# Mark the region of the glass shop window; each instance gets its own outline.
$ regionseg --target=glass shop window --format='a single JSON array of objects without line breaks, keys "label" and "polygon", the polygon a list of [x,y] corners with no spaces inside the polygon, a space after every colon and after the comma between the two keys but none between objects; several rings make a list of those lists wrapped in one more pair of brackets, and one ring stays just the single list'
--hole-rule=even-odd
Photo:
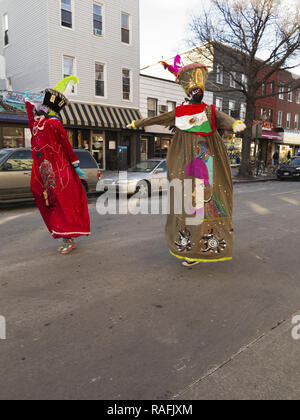
[{"label": "glass shop window", "polygon": [[129,102],[131,95],[131,71],[127,69],[123,69],[122,72],[123,93],[123,100],[128,100]]},{"label": "glass shop window", "polygon": [[170,139],[155,137],[155,157],[160,158],[166,158],[167,156],[170,144]]},{"label": "glass shop window", "polygon": [[3,127],[1,130],[0,148],[18,148],[25,147],[25,142],[24,129],[22,128],[8,127]]},{"label": "glass shop window", "polygon": [[7,170],[9,171],[31,171],[33,163],[32,155],[31,151],[17,151],[8,159],[6,163],[11,165],[11,168]]},{"label": "glass shop window", "polygon": [[122,12],[121,15],[121,39],[123,43],[130,44],[130,15],[126,13]]},{"label": "glass shop window", "polygon": [[65,27],[72,28],[72,0],[61,0],[61,25]]},{"label": "glass shop window", "polygon": [[102,5],[95,2],[94,1],[93,8],[93,29],[94,35],[98,36],[102,36],[103,34],[103,7]]},{"label": "glass shop window", "polygon": [[104,97],[105,95],[105,88],[104,69],[104,65],[99,63],[96,63],[95,66],[95,95],[100,97]]},{"label": "glass shop window", "polygon": [[148,98],[147,102],[148,106],[148,116],[149,118],[157,116],[157,108],[158,100],[153,98]]}]

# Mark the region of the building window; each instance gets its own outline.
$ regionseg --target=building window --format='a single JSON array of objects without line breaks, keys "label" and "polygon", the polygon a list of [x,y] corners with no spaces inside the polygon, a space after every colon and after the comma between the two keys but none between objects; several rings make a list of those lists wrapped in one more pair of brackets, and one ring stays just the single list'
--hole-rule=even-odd
[{"label": "building window", "polygon": [[177,103],[176,105],[176,102],[171,101],[167,101],[168,112],[172,112],[176,107]]},{"label": "building window", "polygon": [[265,96],[266,94],[266,85],[264,82],[262,85],[262,96]]},{"label": "building window", "polygon": [[278,127],[282,127],[282,115],[283,117],[282,111],[278,111],[278,118],[277,123]]},{"label": "building window", "polygon": [[236,81],[235,83],[236,76],[236,72],[234,72],[230,74],[230,87],[235,88],[236,88]]},{"label": "building window", "polygon": [[242,74],[242,83],[244,86],[247,91],[248,85],[248,77],[244,74]]},{"label": "building window", "polygon": [[9,45],[9,41],[8,28],[8,14],[4,14],[3,17],[3,22],[4,38],[4,46],[5,46]]},{"label": "building window", "polygon": [[158,100],[156,99],[150,98],[149,97],[147,101],[148,105],[148,118],[157,116],[157,108]]},{"label": "building window", "polygon": [[269,122],[272,123],[273,123],[273,117],[274,113],[272,109],[270,109],[269,112]]},{"label": "building window", "polygon": [[131,95],[131,71],[127,69],[123,69],[122,72],[123,93],[123,100],[128,100],[129,102]]},{"label": "building window", "polygon": [[284,100],[284,87],[285,86],[281,85],[279,87],[279,98],[280,100]]},{"label": "building window", "polygon": [[287,113],[287,117],[286,126],[289,130],[291,126],[291,113]]},{"label": "building window", "polygon": [[99,63],[96,63],[95,66],[95,95],[100,97],[104,97],[105,95],[105,82],[104,69],[104,65]]},{"label": "building window", "polygon": [[299,104],[300,104],[300,92],[299,88],[296,92],[296,103]]},{"label": "building window", "polygon": [[295,122],[294,126],[295,130],[298,130],[299,126],[299,116],[297,113],[295,116]]},{"label": "building window", "polygon": [[216,98],[216,108],[217,110],[222,111],[223,109],[223,99],[221,98]]},{"label": "building window", "polygon": [[[75,58],[67,56],[64,56],[63,59],[63,78],[65,78],[70,76],[74,76],[76,75],[75,68]],[[75,85],[73,85],[72,88],[71,93],[75,94]]]},{"label": "building window", "polygon": [[121,39],[123,43],[130,44],[130,15],[126,13],[122,12],[121,17]]},{"label": "building window", "polygon": [[236,116],[236,102],[234,101],[229,101],[229,114],[230,116],[235,118]]},{"label": "building window", "polygon": [[263,121],[266,116],[266,109],[265,108],[261,108],[260,111],[260,120],[262,120]]},{"label": "building window", "polygon": [[240,109],[240,116],[241,120],[245,121],[244,120],[246,119],[246,111],[247,107],[246,103],[242,103]]},{"label": "building window", "polygon": [[216,82],[220,84],[223,84],[223,67],[221,65],[217,65],[216,72]]},{"label": "building window", "polygon": [[61,25],[65,27],[72,28],[72,0],[61,0]]},{"label": "building window", "polygon": [[270,85],[270,93],[273,94],[275,93],[275,82],[271,82]]},{"label": "building window", "polygon": [[103,22],[102,9],[103,11],[102,5],[95,2],[94,1],[93,8],[93,31],[94,35],[98,36],[102,36],[103,34]]},{"label": "building window", "polygon": [[288,96],[288,100],[289,102],[293,102],[293,93],[291,89],[293,88],[289,87]]}]

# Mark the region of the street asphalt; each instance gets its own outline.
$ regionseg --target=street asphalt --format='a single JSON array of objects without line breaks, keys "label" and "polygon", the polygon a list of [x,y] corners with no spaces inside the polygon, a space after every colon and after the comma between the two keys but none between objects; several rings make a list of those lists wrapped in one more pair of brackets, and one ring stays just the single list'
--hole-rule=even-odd
[{"label": "street asphalt", "polygon": [[7,340],[0,340],[0,399],[98,399],[102,400],[187,399],[300,399],[300,342],[292,338],[292,318],[300,312],[300,182],[266,182],[235,185],[235,254],[232,262],[200,265],[192,269],[186,269],[169,254],[164,235],[165,216],[131,216],[97,215],[94,199],[89,204],[92,222],[92,237],[78,239],[78,249],[68,256],[56,254],[57,243],[47,233],[37,209],[31,206],[7,209],[0,212],[0,315],[5,316],[7,324]]}]

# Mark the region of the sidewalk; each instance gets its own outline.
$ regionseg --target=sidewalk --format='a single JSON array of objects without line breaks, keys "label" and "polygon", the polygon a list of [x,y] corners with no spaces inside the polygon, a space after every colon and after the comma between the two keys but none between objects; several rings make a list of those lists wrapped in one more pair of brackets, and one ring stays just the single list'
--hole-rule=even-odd
[{"label": "sidewalk", "polygon": [[300,371],[299,360],[300,342],[292,339],[292,315],[289,320],[283,321],[270,330],[247,345],[229,359],[225,361],[220,365],[213,368],[187,388],[173,398],[179,400],[287,400],[300,399]]}]

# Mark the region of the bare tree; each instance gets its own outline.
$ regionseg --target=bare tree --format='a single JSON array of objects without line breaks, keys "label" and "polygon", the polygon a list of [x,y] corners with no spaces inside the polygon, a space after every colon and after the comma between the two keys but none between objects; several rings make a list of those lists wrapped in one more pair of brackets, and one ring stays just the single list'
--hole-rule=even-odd
[{"label": "bare tree", "polygon": [[[236,90],[243,93],[247,104],[246,119],[247,129],[244,134],[241,165],[239,175],[244,177],[251,176],[250,156],[252,137],[252,124],[256,114],[256,100],[271,96],[279,95],[278,85],[272,94],[265,95],[261,93],[261,89],[264,84],[268,83],[274,74],[289,71],[300,65],[300,0],[210,0],[209,6],[204,8],[200,14],[192,17],[191,29],[193,36],[191,43],[202,57],[213,62],[216,55],[222,60],[218,63],[229,73],[236,83]],[[297,90],[300,86],[300,78],[296,78],[284,87],[284,92]],[[238,76],[240,71],[248,77],[244,81]]]}]

